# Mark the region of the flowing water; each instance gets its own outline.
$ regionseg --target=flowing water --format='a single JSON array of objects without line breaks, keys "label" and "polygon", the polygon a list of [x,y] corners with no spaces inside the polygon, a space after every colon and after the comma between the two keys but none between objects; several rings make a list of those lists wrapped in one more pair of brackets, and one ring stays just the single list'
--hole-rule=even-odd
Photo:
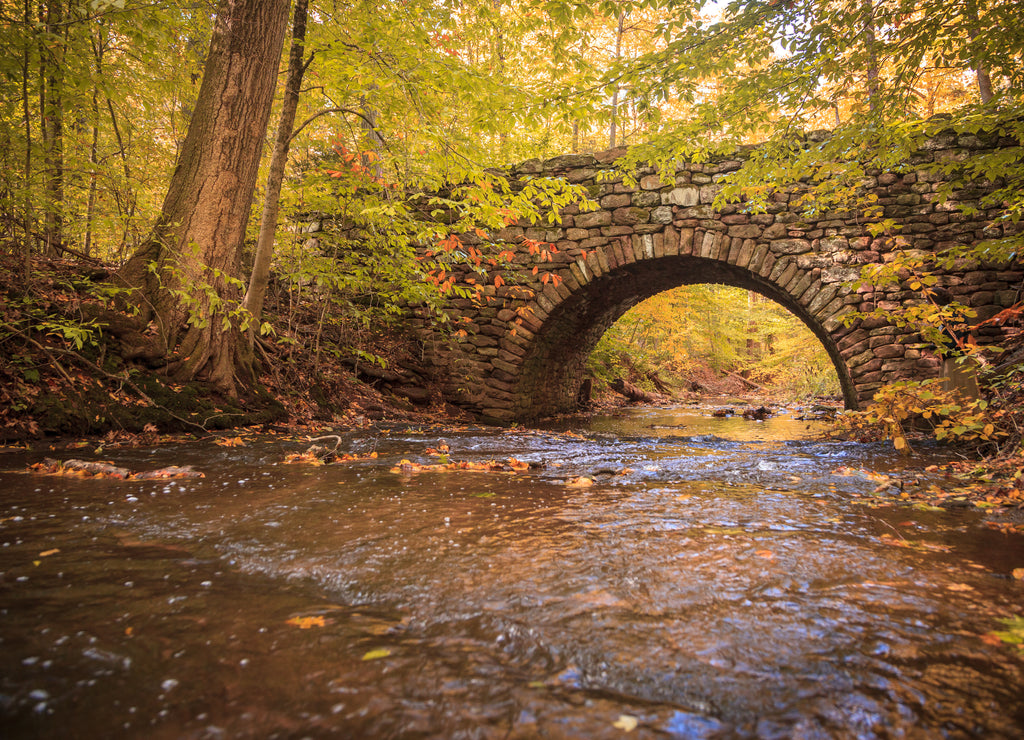
[{"label": "flowing water", "polygon": [[575,427],[444,432],[453,460],[517,459],[536,466],[516,473],[390,471],[401,459],[436,463],[424,451],[440,444],[438,431],[405,428],[345,435],[341,449],[380,457],[318,467],[283,464],[284,455],[307,446],[298,440],[253,439],[245,448],[194,444],[93,454],[137,470],[189,463],[207,474],[202,480],[119,481],[28,475],[21,471],[43,453],[0,452],[0,524],[0,734],[5,737],[658,738],[1014,738],[1024,736],[1024,651],[981,639],[1005,617],[1024,613],[1024,586],[1008,574],[1024,564],[1024,539],[984,529],[976,512],[870,508],[853,500],[903,464],[886,446],[821,441],[817,425],[782,415],[764,422],[712,418],[693,409],[646,410]]}]

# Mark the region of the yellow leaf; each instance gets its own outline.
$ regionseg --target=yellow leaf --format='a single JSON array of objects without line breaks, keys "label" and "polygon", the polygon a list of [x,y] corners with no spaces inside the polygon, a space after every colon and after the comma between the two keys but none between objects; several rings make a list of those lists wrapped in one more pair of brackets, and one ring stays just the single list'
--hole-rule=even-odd
[{"label": "yellow leaf", "polygon": [[630,732],[638,726],[638,719],[629,715],[620,715],[618,719],[613,723],[613,726],[626,732]]},{"label": "yellow leaf", "polygon": [[375,660],[387,657],[391,655],[391,650],[387,648],[381,648],[369,651],[363,655],[362,660],[365,661]]},{"label": "yellow leaf", "polygon": [[994,425],[990,423],[985,425],[983,429],[983,434],[987,436],[993,434],[994,430]]},{"label": "yellow leaf", "polygon": [[326,625],[325,618],[321,616],[315,616],[311,617],[295,617],[288,620],[285,623],[296,626],[302,629],[311,629],[313,626],[322,627]]},{"label": "yellow leaf", "polygon": [[1020,580],[1024,580],[1024,568],[1017,568],[1012,571],[1012,575],[1014,579]]},{"label": "yellow leaf", "polygon": [[906,446],[906,439],[902,436],[894,438],[893,442],[895,450],[903,450]]},{"label": "yellow leaf", "polygon": [[40,552],[39,555],[40,558],[49,556],[60,552],[60,548],[55,548]]}]

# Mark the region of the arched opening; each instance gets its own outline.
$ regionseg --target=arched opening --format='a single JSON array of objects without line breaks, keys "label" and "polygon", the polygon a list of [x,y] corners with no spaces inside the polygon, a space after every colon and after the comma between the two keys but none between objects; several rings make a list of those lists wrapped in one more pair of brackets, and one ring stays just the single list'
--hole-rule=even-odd
[{"label": "arched opening", "polygon": [[849,371],[832,336],[806,308],[782,289],[750,271],[718,260],[689,256],[672,256],[633,263],[591,280],[551,310],[524,357],[516,386],[514,415],[521,420],[528,420],[577,408],[580,388],[586,376],[586,361],[603,334],[631,307],[657,294],[679,286],[706,283],[727,285],[755,292],[779,304],[803,322],[823,346],[835,368],[845,404],[849,408],[857,407],[857,398]]},{"label": "arched opening", "polygon": [[629,309],[600,339],[587,364],[587,374],[593,381],[592,398],[612,395],[616,381],[625,381],[645,392],[667,397],[752,393],[760,397],[783,402],[837,396],[840,392],[837,372],[823,346],[801,321],[779,304],[755,292],[725,285],[707,283],[679,286],[653,296]]}]

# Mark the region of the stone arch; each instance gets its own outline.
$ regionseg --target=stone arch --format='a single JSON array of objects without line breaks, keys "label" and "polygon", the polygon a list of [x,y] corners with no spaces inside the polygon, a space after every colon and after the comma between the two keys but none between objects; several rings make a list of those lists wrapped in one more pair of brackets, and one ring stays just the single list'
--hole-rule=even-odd
[{"label": "stone arch", "polygon": [[[889,321],[884,314],[906,303],[923,300],[919,286],[909,274],[893,285],[850,287],[864,264],[888,261],[894,248],[890,238],[872,234],[855,214],[840,212],[809,213],[791,205],[795,190],[773,193],[764,212],[750,213],[737,204],[714,206],[721,178],[742,165],[736,158],[681,165],[668,181],[644,167],[628,182],[610,166],[623,149],[592,155],[566,155],[543,162],[531,160],[510,171],[513,180],[541,176],[558,177],[586,188],[598,208],[582,212],[572,205],[562,209],[560,223],[543,226],[521,221],[488,236],[515,254],[512,263],[487,273],[488,284],[481,287],[478,272],[466,266],[452,275],[469,293],[480,288],[479,298],[452,298],[450,308],[462,330],[457,344],[439,336],[427,320],[413,319],[425,334],[425,359],[439,371],[447,399],[485,419],[498,422],[525,421],[575,408],[585,359],[600,337],[630,306],[661,291],[686,284],[719,283],[753,290],[782,305],[804,322],[824,345],[836,369],[847,408],[856,408],[870,401],[878,387],[897,380],[935,378],[942,362],[912,329]],[[939,137],[914,155],[917,170],[872,173],[861,183],[915,251],[923,254],[959,244],[972,244],[991,234],[1000,210],[956,212],[956,203],[942,196],[942,177],[926,164],[970,156],[979,143]],[[1024,271],[1017,259],[1008,265],[965,263],[934,272],[954,297],[975,309],[980,322],[1017,303]],[[978,330],[978,343],[999,342],[1004,329],[992,324]],[[843,315],[852,310],[868,314],[878,309],[883,315],[843,322]],[[466,234],[463,242],[473,245],[480,235]],[[1022,227],[999,226],[1005,236]],[[538,243],[553,245],[551,249],[537,250]]]},{"label": "stone arch", "polygon": [[727,285],[756,292],[781,305],[800,319],[822,343],[834,365],[846,405],[851,408],[858,406],[855,387],[836,337],[790,292],[747,268],[705,257],[686,255],[674,255],[643,260],[613,269],[592,279],[549,308],[536,301],[531,301],[528,310],[536,315],[546,315],[528,345],[513,382],[513,417],[520,420],[529,420],[575,408],[583,379],[587,359],[601,337],[629,308],[661,292],[683,285],[709,283]]}]

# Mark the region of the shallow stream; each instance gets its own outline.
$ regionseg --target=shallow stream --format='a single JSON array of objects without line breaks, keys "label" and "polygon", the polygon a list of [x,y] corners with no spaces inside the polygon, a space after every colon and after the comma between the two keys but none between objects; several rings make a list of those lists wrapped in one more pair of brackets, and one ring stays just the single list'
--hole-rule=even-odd
[{"label": "shallow stream", "polygon": [[[1024,585],[1008,575],[1024,564],[1024,538],[987,530],[974,511],[933,512],[902,507],[870,508],[854,500],[906,463],[885,446],[821,441],[821,426],[783,415],[761,422],[715,417],[696,409],[648,409],[559,428],[445,431],[399,428],[343,435],[342,450],[379,457],[319,467],[283,464],[285,454],[306,448],[302,440],[253,439],[243,448],[199,443],[93,454],[62,452],[50,456],[107,459],[136,470],[188,464],[206,473],[205,479],[124,481],[29,475],[22,471],[43,452],[0,451],[0,474],[0,732],[4,737],[289,738],[843,738],[1024,737],[1024,651],[983,639],[1005,617],[1024,613]],[[521,472],[391,472],[402,459],[429,464],[443,436],[453,460],[518,459],[535,467]]]}]

